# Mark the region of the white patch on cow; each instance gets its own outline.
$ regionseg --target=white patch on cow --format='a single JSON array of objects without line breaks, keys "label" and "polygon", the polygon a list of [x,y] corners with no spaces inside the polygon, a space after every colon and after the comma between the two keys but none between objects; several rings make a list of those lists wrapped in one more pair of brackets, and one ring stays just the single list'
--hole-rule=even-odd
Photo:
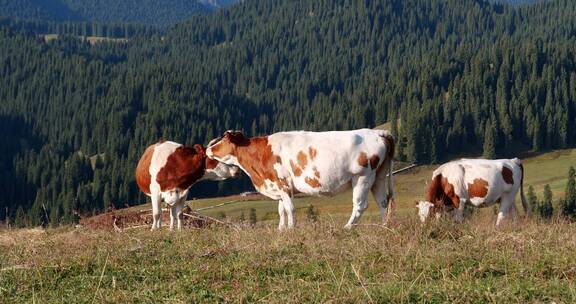
[{"label": "white patch on cow", "polygon": [[156,177],[158,173],[166,164],[168,157],[179,147],[183,145],[171,141],[167,141],[162,143],[155,146],[153,154],[151,160],[149,171],[151,178],[152,176],[150,188],[151,193],[155,193],[152,191],[155,190],[158,192],[161,192],[160,186],[157,181]]}]

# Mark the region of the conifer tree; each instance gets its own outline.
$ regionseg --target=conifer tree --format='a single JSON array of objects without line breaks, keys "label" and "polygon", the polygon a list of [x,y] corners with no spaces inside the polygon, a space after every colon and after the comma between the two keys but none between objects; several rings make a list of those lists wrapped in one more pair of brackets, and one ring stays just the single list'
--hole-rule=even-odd
[{"label": "conifer tree", "polygon": [[496,144],[495,127],[493,123],[489,120],[490,121],[486,124],[484,136],[483,155],[484,158],[489,159],[494,159],[496,156]]},{"label": "conifer tree", "polygon": [[565,196],[563,203],[562,210],[563,215],[571,219],[576,219],[576,171],[572,165],[569,170],[568,178],[568,182],[566,187]]},{"label": "conifer tree", "polygon": [[550,187],[549,184],[546,184],[544,189],[543,200],[540,204],[538,209],[539,211],[540,216],[545,219],[550,219],[553,215],[554,210],[552,202],[552,199],[553,195]]}]

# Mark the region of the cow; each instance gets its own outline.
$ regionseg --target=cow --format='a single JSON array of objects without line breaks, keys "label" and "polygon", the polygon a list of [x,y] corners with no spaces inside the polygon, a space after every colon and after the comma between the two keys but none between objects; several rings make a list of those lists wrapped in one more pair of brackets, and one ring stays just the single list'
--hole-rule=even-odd
[{"label": "cow", "polygon": [[153,219],[152,230],[161,228],[161,211],[160,204],[162,200],[170,207],[170,229],[174,229],[174,222],[177,221],[177,228],[181,229],[180,215],[189,189],[195,182],[202,180],[209,180],[218,181],[238,176],[240,170],[236,167],[227,165],[206,157],[205,149],[197,144],[192,147],[188,147],[178,143],[162,140],[157,143],[149,146],[140,159],[135,172],[136,182],[142,192],[151,197],[152,203]]},{"label": "cow", "polygon": [[[361,129],[349,131],[311,132],[303,131],[281,132],[267,136],[247,138],[240,131],[226,131],[221,137],[211,141],[207,149],[207,156],[227,164],[238,166],[250,177],[256,190],[271,199],[278,200],[279,230],[285,229],[285,213],[287,217],[287,226],[292,229],[295,224],[292,197],[297,193],[319,196],[336,194],[352,187],[353,191],[353,212],[345,227],[350,228],[357,222],[367,206],[368,192],[371,190],[379,207],[383,223],[386,224],[386,209],[389,203],[394,204],[392,169],[395,144],[393,136],[387,131],[381,130]],[[391,175],[386,185],[387,174]]]},{"label": "cow", "polygon": [[423,223],[432,212],[438,218],[443,210],[454,210],[454,220],[462,223],[465,204],[470,203],[476,207],[489,207],[500,199],[500,208],[495,226],[499,226],[503,219],[510,213],[515,213],[515,197],[520,189],[522,205],[528,217],[531,213],[530,207],[526,201],[523,189],[523,180],[524,172],[522,163],[518,158],[493,160],[479,159],[461,159],[444,164],[433,172],[431,181],[427,188],[425,200],[417,203],[417,208],[420,219]]}]

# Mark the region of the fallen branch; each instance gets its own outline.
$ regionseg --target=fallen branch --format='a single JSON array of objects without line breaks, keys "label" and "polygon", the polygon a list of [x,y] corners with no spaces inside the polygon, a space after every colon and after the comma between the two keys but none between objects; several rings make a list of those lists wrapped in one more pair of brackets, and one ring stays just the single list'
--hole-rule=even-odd
[{"label": "fallen branch", "polygon": [[231,223],[222,221],[205,215],[198,216],[190,214],[184,213],[181,214],[183,215],[192,218],[202,220],[210,220],[228,227],[230,227],[236,230],[239,230],[239,227]]},{"label": "fallen branch", "polygon": [[113,227],[115,231],[115,232],[120,233],[122,232],[122,229],[118,226],[116,222],[117,222],[117,218],[115,216],[113,222]]},{"label": "fallen branch", "polygon": [[[413,168],[419,166],[416,164],[412,164],[404,168],[396,170],[392,172],[393,175],[399,173]],[[390,174],[386,175],[389,176],[389,175]]]},{"label": "fallen branch", "polygon": [[143,225],[141,225],[131,226],[123,228],[124,232],[126,230],[136,229],[151,226],[147,224]]},{"label": "fallen branch", "polygon": [[[245,202],[244,201],[238,200],[233,200],[235,201],[230,201],[226,202],[216,205],[205,207],[197,209],[195,210],[197,211],[201,211],[216,208],[227,205],[241,202]],[[189,208],[193,209],[190,207],[189,207]]]}]

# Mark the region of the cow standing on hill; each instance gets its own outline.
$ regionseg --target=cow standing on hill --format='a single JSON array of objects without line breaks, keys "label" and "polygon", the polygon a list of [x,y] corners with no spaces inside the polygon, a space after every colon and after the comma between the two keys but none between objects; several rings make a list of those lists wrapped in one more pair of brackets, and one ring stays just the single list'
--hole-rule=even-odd
[{"label": "cow standing on hill", "polygon": [[[367,207],[368,193],[371,190],[380,209],[383,223],[386,223],[386,209],[389,201],[393,203],[393,187],[392,168],[395,143],[389,131],[362,129],[350,131],[312,132],[298,131],[277,133],[262,137],[247,138],[240,132],[226,131],[222,137],[212,141],[207,148],[207,156],[224,163],[240,167],[251,179],[257,191],[271,198],[279,201],[278,210],[280,219],[279,230],[285,227],[285,214],[287,214],[287,224],[290,229],[294,226],[294,207],[292,201],[293,195],[298,192],[313,195],[332,195],[353,187],[353,212],[345,227],[349,228],[356,223]],[[390,175],[386,186],[386,174]]]},{"label": "cow standing on hill", "polygon": [[150,146],[146,149],[139,162],[135,172],[137,184],[142,192],[151,197],[152,201],[153,219],[152,229],[159,229],[161,225],[161,211],[160,204],[162,200],[170,206],[170,227],[172,231],[176,219],[178,229],[182,229],[180,216],[189,188],[196,182],[202,180],[209,180],[218,181],[237,176],[240,172],[237,167],[227,165],[206,157],[205,149],[200,145],[196,145],[192,148],[170,141],[161,141]]},{"label": "cow standing on hill", "polygon": [[463,222],[463,213],[465,204],[469,202],[476,207],[487,207],[492,205],[500,199],[500,209],[496,223],[497,227],[509,213],[517,211],[514,204],[516,194],[520,189],[522,205],[527,215],[531,213],[530,207],[526,202],[523,189],[523,167],[521,161],[517,158],[513,159],[488,160],[482,159],[463,159],[447,163],[441,166],[433,172],[432,179],[427,189],[425,201],[420,201],[417,206],[420,218],[423,223],[429,216],[431,211],[438,216],[444,208],[454,209],[454,219],[459,222]]}]

